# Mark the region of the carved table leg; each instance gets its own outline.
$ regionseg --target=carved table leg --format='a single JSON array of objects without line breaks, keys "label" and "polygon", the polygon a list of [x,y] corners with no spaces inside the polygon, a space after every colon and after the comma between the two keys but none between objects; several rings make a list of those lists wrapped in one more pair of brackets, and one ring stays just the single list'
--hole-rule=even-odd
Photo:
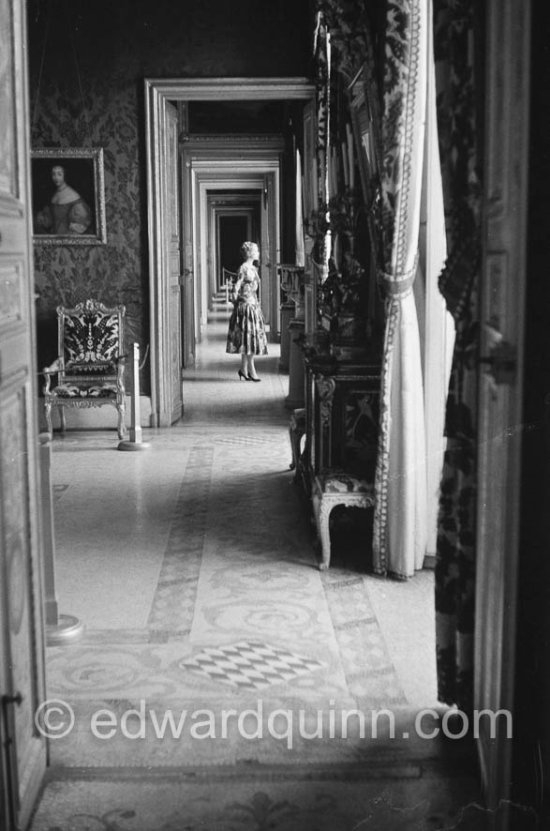
[{"label": "carved table leg", "polygon": [[319,565],[319,570],[325,570],[329,568],[331,555],[331,546],[329,522],[330,514],[332,510],[333,506],[322,499],[318,516],[318,532],[321,544],[322,554],[322,559]]},{"label": "carved table leg", "polygon": [[45,408],[45,416],[47,431],[53,437],[53,428],[52,423],[51,410],[52,406],[50,401],[47,401],[44,406]]},{"label": "carved table leg", "polygon": [[331,547],[329,523],[330,514],[334,505],[323,498],[323,494],[317,491],[312,496],[312,502],[318,538],[321,545],[321,561],[319,565],[319,570],[324,570],[329,569],[331,553]]}]

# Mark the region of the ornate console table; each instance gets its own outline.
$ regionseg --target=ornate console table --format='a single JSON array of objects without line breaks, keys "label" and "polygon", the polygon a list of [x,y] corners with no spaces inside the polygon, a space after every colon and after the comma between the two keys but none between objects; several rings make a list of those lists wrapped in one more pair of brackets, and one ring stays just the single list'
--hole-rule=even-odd
[{"label": "ornate console table", "polygon": [[296,477],[312,501],[317,528],[323,551],[321,568],[327,568],[330,560],[330,541],[328,527],[330,511],[337,505],[370,507],[374,505],[374,480],[376,461],[379,412],[380,371],[378,364],[342,362],[328,356],[305,357],[305,407],[292,415],[290,433]]}]

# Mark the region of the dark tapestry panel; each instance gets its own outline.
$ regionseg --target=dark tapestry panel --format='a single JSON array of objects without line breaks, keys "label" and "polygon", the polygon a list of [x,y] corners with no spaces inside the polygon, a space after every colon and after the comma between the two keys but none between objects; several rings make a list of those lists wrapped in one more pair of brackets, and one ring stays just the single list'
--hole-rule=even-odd
[{"label": "dark tapestry panel", "polygon": [[473,662],[475,589],[476,495],[479,320],[479,285],[481,262],[481,176],[482,126],[480,116],[483,92],[477,45],[483,38],[482,11],[474,0],[436,0],[434,4],[434,40],[436,72],[438,122],[447,232],[448,259],[440,280],[440,288],[456,326],[456,339],[446,416],[447,445],[440,494],[435,591],[438,691],[438,700],[456,705],[465,712],[471,711],[473,696]]}]

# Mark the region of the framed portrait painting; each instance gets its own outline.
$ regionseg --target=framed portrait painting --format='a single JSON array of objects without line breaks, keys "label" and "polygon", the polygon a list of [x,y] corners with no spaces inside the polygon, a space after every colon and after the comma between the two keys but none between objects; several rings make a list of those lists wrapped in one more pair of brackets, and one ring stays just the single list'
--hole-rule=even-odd
[{"label": "framed portrait painting", "polygon": [[106,243],[105,201],[104,191],[103,148],[64,148],[33,149],[31,156],[32,205],[33,217],[33,237],[35,243],[49,245],[94,245]]}]

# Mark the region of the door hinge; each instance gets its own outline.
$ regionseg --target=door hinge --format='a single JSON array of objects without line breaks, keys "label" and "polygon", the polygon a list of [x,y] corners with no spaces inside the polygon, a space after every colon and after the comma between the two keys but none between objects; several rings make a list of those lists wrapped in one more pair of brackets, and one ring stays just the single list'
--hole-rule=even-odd
[{"label": "door hinge", "polygon": [[515,381],[518,367],[517,347],[504,340],[493,344],[487,356],[480,357],[479,363],[487,367],[486,371],[492,378],[497,385],[504,384],[510,384]]},{"label": "door hinge", "polygon": [[8,695],[6,694],[1,696],[1,702],[3,707],[7,707],[7,705],[16,704],[14,705],[20,706],[24,700],[22,695],[19,691],[12,695]]}]

